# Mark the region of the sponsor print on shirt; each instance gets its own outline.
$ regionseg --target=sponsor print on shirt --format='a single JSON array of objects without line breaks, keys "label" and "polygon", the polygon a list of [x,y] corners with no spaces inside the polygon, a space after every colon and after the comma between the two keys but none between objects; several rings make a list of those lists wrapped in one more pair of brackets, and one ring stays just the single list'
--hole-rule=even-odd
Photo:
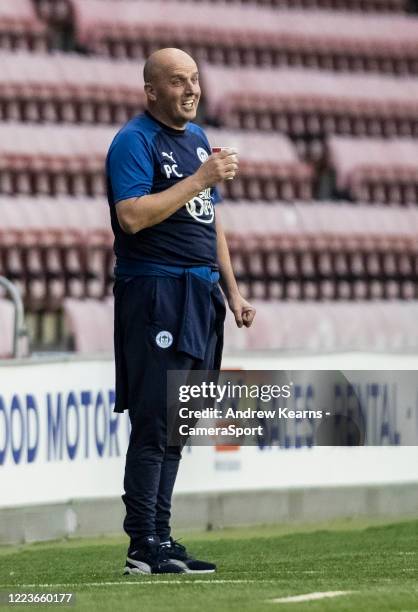
[{"label": "sponsor print on shirt", "polygon": [[209,224],[213,222],[214,218],[214,207],[212,202],[211,193],[211,189],[207,188],[186,203],[186,209],[192,217],[196,220],[200,222]]}]

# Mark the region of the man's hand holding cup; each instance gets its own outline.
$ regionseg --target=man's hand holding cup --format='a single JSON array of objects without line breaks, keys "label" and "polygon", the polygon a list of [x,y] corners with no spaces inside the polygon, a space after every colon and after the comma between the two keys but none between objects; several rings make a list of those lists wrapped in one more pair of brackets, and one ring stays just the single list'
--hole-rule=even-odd
[{"label": "man's hand holding cup", "polygon": [[232,180],[236,175],[238,168],[238,164],[237,149],[232,147],[212,147],[212,155],[201,165],[196,174],[198,176],[202,183],[203,188],[211,187],[224,180]]}]

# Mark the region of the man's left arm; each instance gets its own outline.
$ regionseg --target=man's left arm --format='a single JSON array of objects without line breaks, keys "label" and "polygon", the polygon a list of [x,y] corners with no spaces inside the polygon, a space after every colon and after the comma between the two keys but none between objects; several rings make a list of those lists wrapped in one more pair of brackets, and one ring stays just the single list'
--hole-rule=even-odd
[{"label": "man's left arm", "polygon": [[217,255],[220,272],[220,284],[227,300],[230,309],[234,315],[236,323],[239,328],[243,326],[250,327],[254,319],[256,312],[255,308],[241,296],[237,285],[230,258],[229,251],[223,228],[219,219],[219,210],[218,208],[216,218],[217,246]]}]

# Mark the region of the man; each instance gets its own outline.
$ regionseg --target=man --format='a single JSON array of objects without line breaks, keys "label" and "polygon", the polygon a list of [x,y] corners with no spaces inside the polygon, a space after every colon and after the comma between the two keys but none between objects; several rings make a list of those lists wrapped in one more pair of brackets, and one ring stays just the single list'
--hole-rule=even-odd
[{"label": "man", "polygon": [[215,184],[234,177],[237,170],[237,157],[228,150],[213,154],[203,130],[191,121],[195,118],[200,96],[199,77],[196,64],[190,56],[178,49],[161,49],[150,56],[144,65],[144,76],[147,110],[127,123],[116,136],[110,147],[106,164],[109,200],[116,258],[114,294],[115,310],[116,413],[128,409],[132,427],[126,459],[123,500],[126,507],[125,530],[130,538],[125,573],[157,573],[214,572],[216,565],[191,558],[185,548],[172,539],[169,525],[172,494],[182,449],[167,444],[167,371],[219,370],[221,361],[225,307],[218,285],[218,279],[239,327],[251,325],[256,311],[239,293],[232,269],[224,233],[213,207],[220,199]]}]

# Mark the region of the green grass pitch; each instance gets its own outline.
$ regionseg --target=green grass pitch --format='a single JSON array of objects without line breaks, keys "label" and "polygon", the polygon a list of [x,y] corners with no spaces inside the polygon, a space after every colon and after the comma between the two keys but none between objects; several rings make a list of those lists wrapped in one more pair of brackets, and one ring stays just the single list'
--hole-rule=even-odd
[{"label": "green grass pitch", "polygon": [[[76,594],[75,606],[42,606],[43,609],[59,608],[92,611],[170,611],[251,612],[280,610],[296,612],[386,612],[418,612],[418,520],[404,520],[397,522],[349,520],[319,525],[236,528],[199,534],[186,534],[182,540],[196,556],[217,562],[219,570],[216,574],[197,576],[122,576],[127,540],[122,537],[105,537],[92,540],[73,540],[0,548],[0,591],[72,592]],[[339,597],[299,603],[271,603],[274,598],[325,591],[352,591]],[[31,605],[12,607],[35,609],[41,606]],[[5,611],[13,606],[0,606]]]}]

